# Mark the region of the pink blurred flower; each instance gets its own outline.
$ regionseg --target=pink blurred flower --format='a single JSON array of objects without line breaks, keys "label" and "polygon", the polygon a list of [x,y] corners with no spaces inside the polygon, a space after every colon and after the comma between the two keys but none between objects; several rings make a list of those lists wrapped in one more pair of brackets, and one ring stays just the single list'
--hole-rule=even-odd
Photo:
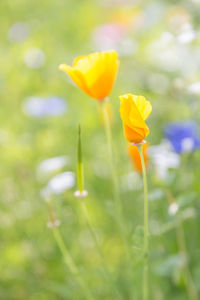
[{"label": "pink blurred flower", "polygon": [[99,50],[107,50],[116,47],[124,37],[127,31],[127,29],[122,24],[112,23],[106,23],[108,24],[103,24],[96,28],[93,34],[93,40],[96,46]]}]

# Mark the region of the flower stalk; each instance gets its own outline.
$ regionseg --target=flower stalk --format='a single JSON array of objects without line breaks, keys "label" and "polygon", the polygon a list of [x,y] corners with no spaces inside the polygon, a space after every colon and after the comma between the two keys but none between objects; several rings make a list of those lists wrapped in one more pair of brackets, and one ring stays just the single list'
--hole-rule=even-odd
[{"label": "flower stalk", "polygon": [[[78,134],[77,153],[77,181],[78,191],[75,192],[75,196],[79,197],[81,198],[87,196],[87,192],[84,189],[84,172],[82,155],[82,151],[81,132],[81,127],[79,123],[78,130]],[[82,211],[86,221],[88,228],[93,239],[98,252],[103,264],[103,265],[105,269],[105,264],[102,252],[100,247],[94,230],[89,217],[85,203],[85,202],[82,198],[81,202],[81,205]]]},{"label": "flower stalk", "polygon": [[180,217],[177,214],[176,219],[176,225],[177,223],[176,230],[177,239],[180,255],[181,259],[182,257],[183,264],[184,274],[187,292],[188,294],[188,299],[191,300],[198,300],[198,293],[194,283],[192,277],[189,267],[188,262],[188,258],[186,244],[184,230],[182,222]]},{"label": "flower stalk", "polygon": [[124,227],[123,226],[122,212],[122,208],[120,196],[118,186],[118,182],[115,168],[114,163],[113,157],[112,142],[112,138],[110,124],[108,112],[106,108],[106,99],[104,99],[101,104],[102,114],[103,112],[104,124],[107,141],[108,149],[109,160],[111,171],[112,178],[113,182],[113,193],[115,204],[115,209],[117,217],[117,220],[120,228]]},{"label": "flower stalk", "polygon": [[[82,197],[87,196],[87,193],[83,193],[84,191],[84,178],[83,173],[84,175],[83,166],[82,152],[81,133],[81,127],[79,123],[78,132],[78,138],[77,157],[77,183],[78,187],[79,197]],[[81,201],[81,206],[83,214],[85,218],[88,228],[93,239],[98,252],[103,264],[103,265],[106,270],[105,261],[100,247],[94,230],[90,221],[90,220],[84,200]],[[77,191],[75,195],[77,196]]]},{"label": "flower stalk", "polygon": [[[179,249],[179,253],[182,263],[182,267],[184,271],[183,274],[185,280],[186,288],[189,300],[198,300],[198,293],[191,274],[188,262],[188,254],[185,237],[184,228],[181,217],[178,213],[174,213],[176,228],[176,232],[177,244]],[[167,190],[166,193],[170,205],[177,203],[173,196],[169,190]]]},{"label": "flower stalk", "polygon": [[69,252],[66,247],[60,232],[58,228],[57,227],[53,227],[53,231],[54,237],[59,248],[63,256],[65,262],[71,273],[72,273],[79,283],[85,295],[86,299],[90,300],[94,300],[94,299],[89,289],[85,283],[80,273],[71,256]]},{"label": "flower stalk", "polygon": [[90,300],[94,300],[94,299],[90,291],[80,273],[78,268],[72,258],[65,244],[62,236],[58,228],[59,224],[60,224],[58,220],[56,220],[55,214],[53,208],[49,199],[45,201],[48,207],[50,222],[50,226],[48,226],[52,229],[55,240],[63,256],[65,264],[66,264],[71,273],[76,279],[82,289],[84,294],[85,294],[85,299]]},{"label": "flower stalk", "polygon": [[82,153],[81,136],[81,127],[79,123],[78,130],[78,138],[77,155],[77,173],[78,185],[78,189],[80,193],[82,193],[84,188],[84,174],[83,170]]},{"label": "flower stalk", "polygon": [[125,248],[127,261],[131,262],[131,257],[128,240],[127,235],[124,224],[124,220],[123,216],[122,207],[120,196],[118,180],[117,175],[115,168],[114,157],[112,141],[112,137],[110,123],[108,111],[106,108],[106,99],[105,99],[100,103],[103,115],[105,131],[107,140],[108,150],[109,160],[113,185],[113,194],[115,209],[116,217],[116,221],[118,225],[124,245]]},{"label": "flower stalk", "polygon": [[149,290],[148,285],[148,260],[149,246],[149,242],[148,238],[149,234],[148,223],[148,188],[147,183],[146,168],[143,153],[143,144],[139,145],[138,144],[138,148],[140,155],[141,160],[143,177],[144,197],[144,241],[143,246],[144,258],[143,277],[143,300],[147,300],[149,292],[147,291]]},{"label": "flower stalk", "polygon": [[[90,221],[90,218],[88,214],[87,207],[86,207],[84,199],[81,199],[81,206],[82,212],[86,221],[89,231],[93,240],[99,256],[101,260],[102,265],[106,281],[110,281],[113,291],[117,299],[121,300],[121,297],[114,285],[113,279],[111,278],[105,262],[105,259],[100,246],[94,229]],[[77,158],[77,179],[78,191],[75,192],[75,196],[78,197],[83,198],[88,195],[87,191],[85,190],[84,189],[84,175],[83,177],[84,172],[82,154],[81,132],[81,127],[79,123],[78,132],[78,137]]]}]

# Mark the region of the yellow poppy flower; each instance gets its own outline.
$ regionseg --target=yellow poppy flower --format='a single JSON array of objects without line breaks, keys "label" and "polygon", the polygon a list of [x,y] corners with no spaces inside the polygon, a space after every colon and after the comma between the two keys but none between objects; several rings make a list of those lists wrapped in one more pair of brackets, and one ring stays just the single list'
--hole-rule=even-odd
[{"label": "yellow poppy flower", "polygon": [[120,107],[120,112],[121,118],[123,122],[124,132],[126,138],[129,142],[137,144],[142,142],[144,139],[149,133],[150,132],[148,127],[145,122],[146,119],[151,112],[152,111],[152,107],[150,102],[146,100],[144,96],[138,96],[130,94],[126,94],[120,97],[121,102]]},{"label": "yellow poppy flower", "polygon": [[111,51],[93,53],[86,56],[81,56],[76,58],[73,63],[72,67],[68,65],[64,64],[60,65],[59,69],[67,73],[80,89],[90,96],[100,101],[109,95],[112,89],[116,76],[119,64],[118,56],[115,50],[109,50]]}]

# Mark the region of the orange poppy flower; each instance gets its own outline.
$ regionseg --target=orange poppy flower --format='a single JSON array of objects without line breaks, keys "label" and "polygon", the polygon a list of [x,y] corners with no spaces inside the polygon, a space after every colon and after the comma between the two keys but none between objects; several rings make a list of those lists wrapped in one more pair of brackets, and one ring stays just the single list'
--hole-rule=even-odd
[{"label": "orange poppy flower", "polygon": [[[132,145],[130,143],[127,147],[128,152],[135,168],[138,172],[142,173],[142,167],[140,155],[139,151],[136,145]],[[147,169],[148,159],[147,152],[148,148],[148,144],[146,143],[142,145],[142,147],[143,155],[146,167]]]},{"label": "orange poppy flower", "polygon": [[65,64],[61,64],[58,68],[68,74],[71,78],[81,90],[91,97],[101,101],[110,94],[116,77],[119,65],[118,54],[113,50],[109,50],[111,51],[93,53],[86,56],[80,56],[75,59],[72,67]]},{"label": "orange poppy flower", "polygon": [[146,98],[142,96],[138,96],[130,94],[126,94],[120,97],[121,102],[120,107],[120,113],[123,124],[125,137],[129,142],[137,144],[142,142],[144,139],[149,133],[150,132],[148,127],[145,122],[146,119],[151,112],[152,108],[151,103],[145,99]]}]

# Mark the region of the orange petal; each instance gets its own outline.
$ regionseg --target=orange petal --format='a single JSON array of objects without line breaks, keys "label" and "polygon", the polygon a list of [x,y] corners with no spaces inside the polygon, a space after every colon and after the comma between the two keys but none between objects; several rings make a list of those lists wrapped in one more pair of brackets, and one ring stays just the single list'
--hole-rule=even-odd
[{"label": "orange petal", "polygon": [[136,143],[134,144],[141,143],[143,141],[148,134],[149,133],[146,129],[140,128],[135,128],[133,129],[129,127],[125,124],[123,124],[124,128],[124,134],[126,139],[131,143]]},{"label": "orange petal", "polygon": [[151,111],[151,104],[142,96],[137,96],[130,94],[126,94],[122,96],[120,96],[121,103],[120,104],[120,113],[124,128],[124,132],[126,139],[130,142],[136,143],[140,143],[149,133],[149,129],[144,120],[148,115]]},{"label": "orange petal", "polygon": [[[137,171],[141,173],[142,171],[142,167],[140,155],[137,146],[134,146],[129,144],[127,148],[128,152],[130,156],[134,166]],[[142,145],[142,149],[145,163],[147,169],[148,158],[147,155],[148,144],[146,143]]]}]

